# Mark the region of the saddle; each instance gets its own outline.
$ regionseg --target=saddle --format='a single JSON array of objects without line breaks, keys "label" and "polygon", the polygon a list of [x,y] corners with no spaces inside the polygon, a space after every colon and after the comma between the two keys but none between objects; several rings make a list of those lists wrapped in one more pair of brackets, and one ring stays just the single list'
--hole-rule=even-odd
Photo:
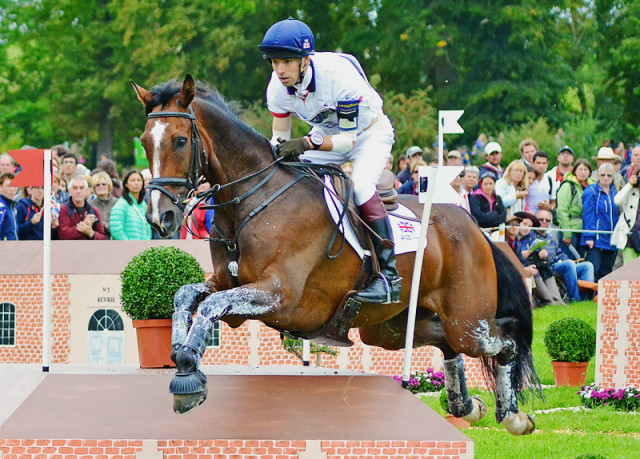
[{"label": "saddle", "polygon": [[[354,200],[350,198],[349,190],[351,186],[350,180],[342,175],[330,174],[333,187],[339,200],[345,203],[347,210],[346,215],[362,246],[369,249],[370,256],[364,256],[360,273],[354,287],[343,296],[336,310],[328,322],[317,330],[310,332],[300,332],[294,333],[286,331],[281,331],[287,336],[293,338],[300,338],[312,340],[316,343],[329,346],[350,347],[354,343],[349,339],[348,334],[356,317],[360,310],[362,304],[353,297],[358,290],[362,289],[369,278],[379,272],[379,265],[369,232],[358,217],[358,211]],[[384,170],[377,187],[380,197],[387,211],[392,211],[398,209],[397,194],[394,188],[395,176],[392,172]],[[332,239],[332,246],[336,239]]]}]

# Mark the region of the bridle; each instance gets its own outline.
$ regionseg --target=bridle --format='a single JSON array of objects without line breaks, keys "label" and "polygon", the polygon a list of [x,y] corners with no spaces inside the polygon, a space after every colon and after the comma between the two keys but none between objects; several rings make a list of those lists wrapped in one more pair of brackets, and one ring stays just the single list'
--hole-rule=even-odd
[{"label": "bridle", "polygon": [[[152,178],[149,184],[146,188],[150,190],[157,190],[169,197],[174,204],[184,211],[186,204],[191,196],[197,189],[199,184],[200,170],[208,168],[208,155],[203,143],[201,134],[196,121],[196,116],[191,106],[189,106],[189,112],[152,112],[147,115],[148,119],[170,117],[186,118],[191,120],[191,138],[192,150],[189,168],[186,178],[178,177],[164,177]],[[182,187],[187,189],[187,195],[185,199],[181,199],[180,196],[172,193],[165,187],[170,186]]]}]

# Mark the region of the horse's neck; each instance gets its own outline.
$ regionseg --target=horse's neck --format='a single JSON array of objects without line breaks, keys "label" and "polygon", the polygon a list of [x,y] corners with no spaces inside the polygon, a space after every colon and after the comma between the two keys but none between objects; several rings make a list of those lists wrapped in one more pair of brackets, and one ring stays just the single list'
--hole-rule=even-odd
[{"label": "horse's neck", "polygon": [[[212,187],[218,184],[224,188],[214,196],[214,201],[219,204],[231,201],[248,193],[274,170],[268,167],[274,160],[270,145],[266,139],[254,131],[223,115],[204,118],[206,131],[212,145],[209,153],[209,167],[207,178]],[[230,230],[236,226],[270,194],[287,182],[286,173],[278,169],[273,176],[255,192],[238,204],[220,208],[215,212],[218,216],[215,221],[220,222],[221,230],[224,225]],[[263,170],[253,178],[242,179]]]}]

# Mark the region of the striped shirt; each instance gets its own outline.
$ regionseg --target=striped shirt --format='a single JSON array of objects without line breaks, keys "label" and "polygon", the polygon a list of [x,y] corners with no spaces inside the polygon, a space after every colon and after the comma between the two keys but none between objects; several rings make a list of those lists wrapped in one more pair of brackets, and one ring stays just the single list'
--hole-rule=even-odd
[{"label": "striped shirt", "polygon": [[541,180],[536,179],[529,185],[527,198],[526,199],[529,212],[535,215],[535,213],[539,210],[538,203],[543,200],[549,202],[556,199],[556,194],[557,190],[553,180],[544,174]]}]

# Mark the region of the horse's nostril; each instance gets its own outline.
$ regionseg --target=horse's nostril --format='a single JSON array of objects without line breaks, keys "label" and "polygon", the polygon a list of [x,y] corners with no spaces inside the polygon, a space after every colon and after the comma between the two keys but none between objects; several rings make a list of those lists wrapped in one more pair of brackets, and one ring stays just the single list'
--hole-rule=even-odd
[{"label": "horse's nostril", "polygon": [[161,222],[163,226],[169,226],[167,227],[173,226],[175,218],[175,212],[171,211],[166,211],[166,212],[162,214]]}]

